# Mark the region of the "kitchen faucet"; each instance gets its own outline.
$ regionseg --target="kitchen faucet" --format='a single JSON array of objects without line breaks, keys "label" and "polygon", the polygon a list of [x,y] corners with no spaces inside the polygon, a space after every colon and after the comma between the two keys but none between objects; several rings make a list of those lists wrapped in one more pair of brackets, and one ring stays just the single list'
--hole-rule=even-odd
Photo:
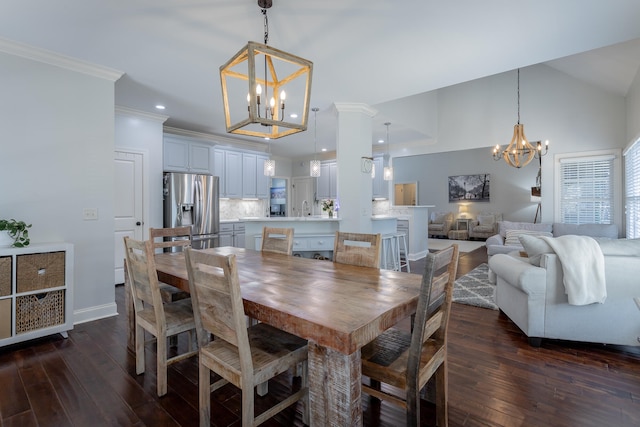
[{"label": "kitchen faucet", "polygon": [[309,205],[307,201],[305,200],[302,201],[301,212],[301,216],[304,216],[305,214],[305,207],[306,205],[306,210],[309,210]]}]

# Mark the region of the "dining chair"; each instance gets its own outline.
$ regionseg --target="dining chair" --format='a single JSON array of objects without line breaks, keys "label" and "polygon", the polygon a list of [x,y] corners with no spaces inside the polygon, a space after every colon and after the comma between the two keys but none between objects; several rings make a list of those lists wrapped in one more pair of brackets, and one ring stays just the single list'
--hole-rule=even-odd
[{"label": "dining chair", "polygon": [[[185,254],[199,346],[199,400],[200,426],[210,426],[210,393],[230,382],[242,391],[242,426],[256,426],[300,400],[304,406],[303,423],[308,424],[307,344],[305,340],[264,323],[246,327],[245,316],[235,255],[219,255],[187,248]],[[299,364],[302,368],[301,373],[302,380],[300,390],[292,392],[290,396],[255,417],[254,410],[254,389],[260,384],[290,369],[295,369]],[[210,385],[210,371],[223,378]]]},{"label": "dining chair", "polygon": [[294,228],[285,228],[263,227],[262,234],[262,243],[261,248],[262,252],[268,252],[279,253],[292,256]]},{"label": "dining chair", "polygon": [[[439,427],[448,426],[447,330],[459,254],[457,244],[437,252],[428,254],[422,280],[413,330],[409,332],[395,328],[390,328],[371,342],[362,348],[362,375],[370,378],[370,383],[361,385],[363,392],[376,399],[386,400],[406,409],[407,426],[418,426],[420,422],[420,392],[435,373],[436,422]],[[388,389],[382,390],[379,383],[384,383],[399,389],[401,393],[393,393]]]},{"label": "dining chair", "polygon": [[380,268],[381,238],[381,234],[371,234],[344,232],[336,231],[334,243],[333,260],[334,262],[359,266]]},{"label": "dining chair", "polygon": [[[155,252],[159,249],[166,251],[176,251],[183,250],[186,246],[190,246],[192,235],[191,226],[181,226],[183,227],[163,228],[149,228],[149,233]],[[168,284],[160,282],[159,285],[163,302],[173,302],[181,299],[190,298],[188,293]]]},{"label": "dining chair", "polygon": [[[190,298],[168,303],[163,303],[160,293],[154,256],[154,250],[151,240],[139,241],[131,239],[127,235],[124,239],[125,249],[125,258],[132,296],[135,316],[135,335],[136,373],[141,374],[145,372],[145,330],[156,338],[157,348],[157,393],[159,397],[167,394],[167,366],[182,360],[198,354],[192,333],[195,329],[195,323]],[[189,338],[188,351],[172,357],[167,356],[167,338],[184,332],[188,332]]]}]

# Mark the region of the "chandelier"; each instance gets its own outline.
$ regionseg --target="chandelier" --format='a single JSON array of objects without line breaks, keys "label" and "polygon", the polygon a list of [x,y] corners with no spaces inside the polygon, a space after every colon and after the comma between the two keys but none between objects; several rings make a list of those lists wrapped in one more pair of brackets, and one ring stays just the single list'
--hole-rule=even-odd
[{"label": "chandelier", "polygon": [[264,44],[251,41],[226,63],[220,67],[220,74],[226,130],[229,133],[274,139],[307,130],[313,62],[268,46],[269,33],[267,11],[272,5],[272,0],[258,0],[258,5],[264,18]]},{"label": "chandelier", "polygon": [[315,107],[311,109],[314,113],[314,159],[310,161],[310,177],[321,177],[321,167],[320,161],[316,159],[317,145],[317,113],[319,110],[319,108]]},{"label": "chandelier", "polygon": [[518,68],[517,73],[517,115],[518,119],[517,123],[514,127],[513,136],[508,146],[502,151],[500,145],[496,145],[493,151],[493,158],[497,161],[503,158],[507,164],[513,167],[518,168],[525,166],[532,161],[534,157],[539,158],[547,153],[548,149],[549,141],[545,140],[544,151],[541,141],[533,142],[537,145],[535,147],[528,141],[524,133],[524,125],[520,123],[520,71]]}]

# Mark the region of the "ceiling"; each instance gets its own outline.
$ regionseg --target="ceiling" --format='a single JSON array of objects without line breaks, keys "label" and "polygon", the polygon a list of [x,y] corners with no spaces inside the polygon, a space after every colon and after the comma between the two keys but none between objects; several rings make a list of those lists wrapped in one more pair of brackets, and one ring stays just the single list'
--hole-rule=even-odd
[{"label": "ceiling", "polygon": [[[314,62],[311,106],[318,107],[318,147],[335,148],[335,118],[331,107],[334,102],[363,103],[373,107],[394,100],[534,64],[545,63],[557,69],[620,94],[625,95],[640,66],[640,3],[636,0],[520,0],[516,2],[501,0],[401,0],[325,0],[321,1],[275,0],[268,12],[270,45]],[[217,135],[225,135],[218,68],[250,40],[263,42],[263,19],[256,0],[64,0],[48,1],[2,0],[0,7],[0,37],[125,72],[115,86],[116,105],[169,116],[166,126]],[[417,123],[388,113],[374,117],[374,141],[385,136],[384,121],[392,122],[392,144],[424,138]],[[313,116],[309,117],[309,131],[271,141],[273,154],[292,157],[313,153]],[[155,110],[156,103],[167,106],[163,112]],[[245,138],[262,145],[260,138]]]}]

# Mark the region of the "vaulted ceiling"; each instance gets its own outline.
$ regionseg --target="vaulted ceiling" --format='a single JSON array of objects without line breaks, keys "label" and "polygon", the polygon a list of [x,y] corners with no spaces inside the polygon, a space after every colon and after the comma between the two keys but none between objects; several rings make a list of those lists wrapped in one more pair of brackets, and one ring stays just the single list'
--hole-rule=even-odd
[{"label": "vaulted ceiling", "polygon": [[[326,0],[322,1],[274,0],[269,12],[269,44],[315,62],[311,103],[318,108],[318,145],[331,145],[334,135],[331,105],[335,102],[359,102],[370,106],[534,64],[543,63],[624,96],[640,65],[640,2],[633,0],[521,0],[516,2],[500,0],[404,0],[396,2],[385,0]],[[218,68],[250,40],[263,42],[263,19],[256,0],[139,0],[135,1],[73,0],[39,1],[3,0],[0,5],[0,37],[125,72],[116,85],[116,105],[154,113],[156,104],[166,105],[167,126],[225,136]],[[312,134],[305,132],[273,141],[272,152],[293,157],[313,151]],[[398,144],[404,134],[415,138],[418,127],[386,112],[373,120],[382,133],[384,120],[398,124],[400,131],[393,135]]]}]

